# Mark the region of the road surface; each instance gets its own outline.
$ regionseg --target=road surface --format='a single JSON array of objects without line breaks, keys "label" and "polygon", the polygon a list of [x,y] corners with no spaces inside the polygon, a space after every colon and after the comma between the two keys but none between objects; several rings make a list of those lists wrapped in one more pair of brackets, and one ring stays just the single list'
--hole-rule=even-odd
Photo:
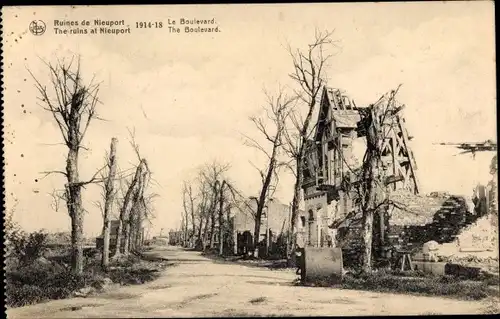
[{"label": "road surface", "polygon": [[297,278],[293,270],[272,270],[231,263],[216,262],[202,256],[198,252],[184,251],[177,248],[169,247],[150,252],[172,261],[175,265],[167,268],[159,279],[143,285],[121,287],[95,297],[67,299],[7,310],[8,318],[33,318],[146,317],[271,316],[386,315],[449,314],[477,314],[483,311],[484,303],[477,301],[462,301],[442,298],[422,297],[338,289],[294,286],[293,281]]}]

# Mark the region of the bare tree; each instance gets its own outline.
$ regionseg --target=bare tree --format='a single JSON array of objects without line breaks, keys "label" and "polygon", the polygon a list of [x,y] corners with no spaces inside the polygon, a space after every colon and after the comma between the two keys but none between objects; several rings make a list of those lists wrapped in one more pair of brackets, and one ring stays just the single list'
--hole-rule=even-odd
[{"label": "bare tree", "polygon": [[[200,172],[203,183],[207,183],[210,194],[210,204],[208,209],[209,213],[207,217],[207,222],[205,226],[205,238],[209,235],[210,237],[209,242],[210,248],[214,248],[214,242],[216,219],[217,206],[219,189],[220,188],[219,181],[230,168],[230,165],[226,163],[221,163],[216,161],[212,161],[211,163],[204,166]],[[208,217],[210,220],[210,231],[208,234]]]},{"label": "bare tree", "polygon": [[107,269],[109,262],[110,230],[111,226],[111,218],[112,207],[114,202],[114,198],[116,193],[114,186],[115,182],[116,170],[117,163],[116,162],[116,149],[118,141],[116,138],[112,138],[111,142],[109,155],[107,159],[108,175],[105,179],[104,188],[104,198],[103,221],[103,246],[102,259],[101,264],[104,269]]},{"label": "bare tree", "polygon": [[55,64],[45,63],[50,71],[51,90],[43,84],[29,71],[35,81],[35,85],[40,95],[39,99],[43,108],[51,113],[60,131],[68,151],[65,171],[52,171],[45,174],[58,173],[64,175],[67,180],[65,187],[66,205],[71,219],[72,257],[71,268],[74,273],[79,274],[83,273],[83,228],[84,210],[82,200],[82,187],[87,184],[92,183],[96,180],[97,172],[89,181],[81,181],[79,174],[79,151],[83,147],[82,142],[92,120],[97,119],[96,108],[99,101],[98,97],[99,85],[92,80],[85,85],[82,78],[80,58],[78,57],[75,65],[73,59],[69,62],[59,61]]},{"label": "bare tree", "polygon": [[[331,37],[334,31],[329,31],[321,32],[316,30],[314,40],[305,51],[299,50],[293,50],[289,45],[288,50],[292,59],[294,71],[290,75],[291,79],[295,81],[299,87],[295,92],[298,98],[303,102],[299,104],[300,109],[295,108],[290,117],[293,127],[291,130],[287,130],[285,134],[286,143],[285,149],[292,161],[287,165],[291,170],[295,178],[293,199],[291,205],[291,226],[292,234],[296,234],[296,226],[299,210],[299,205],[302,198],[301,189],[303,181],[302,173],[304,166],[306,145],[314,126],[311,126],[311,120],[317,106],[321,89],[326,82],[325,68],[328,61],[333,55],[327,53],[328,47],[335,47],[335,42]],[[292,243],[293,236],[289,236],[289,241],[288,246],[295,247]]]},{"label": "bare tree", "polygon": [[266,115],[266,119],[263,117],[251,117],[250,119],[255,125],[258,130],[264,137],[266,143],[270,144],[270,153],[266,148],[253,138],[246,136],[245,144],[255,148],[262,152],[267,158],[267,163],[264,169],[258,169],[261,179],[261,187],[257,201],[257,207],[255,215],[254,242],[254,254],[258,254],[258,248],[261,222],[263,210],[270,193],[274,192],[276,186],[272,184],[274,176],[277,182],[277,172],[280,165],[279,157],[281,149],[283,145],[283,136],[286,129],[286,122],[294,99],[285,96],[281,89],[276,97],[267,94],[267,104],[264,108]]}]

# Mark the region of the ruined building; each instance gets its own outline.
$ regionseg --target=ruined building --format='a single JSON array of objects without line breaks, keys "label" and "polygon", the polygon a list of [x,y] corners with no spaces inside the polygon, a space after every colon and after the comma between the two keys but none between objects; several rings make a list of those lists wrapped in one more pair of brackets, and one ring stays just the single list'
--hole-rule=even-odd
[{"label": "ruined building", "polygon": [[[308,144],[303,186],[305,197],[306,220],[299,221],[307,228],[307,244],[311,246],[324,246],[330,238],[337,238],[335,230],[330,227],[334,221],[339,221],[355,210],[356,194],[347,186],[356,183],[357,173],[361,165],[366,145],[365,134],[360,126],[362,108],[358,107],[351,99],[339,90],[325,87],[322,94],[315,136]],[[386,187],[391,190],[404,189],[418,194],[419,187],[415,172],[416,166],[412,153],[408,146],[409,137],[404,126],[404,120],[396,110],[392,116],[387,116],[382,125],[384,132],[385,139],[382,146],[382,158],[386,179]]]},{"label": "ruined building", "polygon": [[[323,247],[329,245],[332,240],[333,245],[343,247],[359,244],[361,224],[358,193],[355,186],[359,183],[359,174],[366,149],[366,126],[362,123],[369,108],[358,106],[348,97],[339,90],[325,87],[322,93],[314,137],[308,142],[303,175],[303,185],[305,204],[305,216],[300,216],[299,225],[305,228],[307,246]],[[439,243],[451,242],[456,238],[460,230],[470,225],[481,216],[464,197],[441,193],[432,193],[428,195],[421,195],[417,175],[417,165],[409,145],[411,139],[405,127],[405,121],[400,111],[405,107],[386,95],[374,105],[383,111],[379,119],[381,128],[380,136],[381,163],[377,170],[383,181],[382,188],[387,199],[401,204],[404,208],[392,206],[382,209],[374,216],[374,234],[373,241],[379,256],[388,256],[384,251],[397,246],[418,246],[427,241],[433,240]]]}]

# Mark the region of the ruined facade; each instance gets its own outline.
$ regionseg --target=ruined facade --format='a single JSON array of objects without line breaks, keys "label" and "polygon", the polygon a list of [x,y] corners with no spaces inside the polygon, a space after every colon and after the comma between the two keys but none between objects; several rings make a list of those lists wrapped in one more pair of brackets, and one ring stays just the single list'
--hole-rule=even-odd
[{"label": "ruined facade", "polygon": [[[337,222],[342,221],[347,215],[356,211],[356,193],[350,186],[357,182],[357,173],[361,167],[366,146],[365,133],[361,124],[363,108],[359,107],[347,96],[339,90],[325,87],[323,90],[314,138],[309,141],[307,147],[305,168],[303,172],[304,180],[303,184],[306,216],[305,220],[299,220],[299,226],[305,226],[306,239],[306,245],[320,247],[333,244],[335,246],[338,226],[332,226]],[[403,189],[415,194],[419,193],[419,185],[416,176],[416,165],[413,154],[408,145],[410,138],[406,130],[403,118],[400,113],[402,106],[392,101],[383,106],[387,111],[381,121],[384,138],[381,145],[382,153],[382,169],[385,177],[385,186],[388,191]],[[386,225],[383,220],[378,225]],[[379,103],[385,103],[382,99]]]}]

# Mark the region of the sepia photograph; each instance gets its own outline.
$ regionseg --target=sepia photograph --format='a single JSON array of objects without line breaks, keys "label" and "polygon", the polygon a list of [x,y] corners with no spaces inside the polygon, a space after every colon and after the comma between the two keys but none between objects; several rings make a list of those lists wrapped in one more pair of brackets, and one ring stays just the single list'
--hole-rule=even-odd
[{"label": "sepia photograph", "polygon": [[4,296],[7,318],[161,318],[348,316],[500,314],[499,268],[495,21],[493,1],[425,1],[417,2],[156,5],[2,6],[2,91]]}]

